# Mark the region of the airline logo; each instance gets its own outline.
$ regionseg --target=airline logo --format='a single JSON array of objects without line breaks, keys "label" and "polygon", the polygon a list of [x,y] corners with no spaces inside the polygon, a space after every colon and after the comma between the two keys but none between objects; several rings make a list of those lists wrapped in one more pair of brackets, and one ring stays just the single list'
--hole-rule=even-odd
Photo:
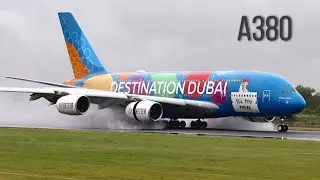
[{"label": "airline logo", "polygon": [[147,114],[147,110],[144,108],[136,108],[135,110],[135,114]]},{"label": "airline logo", "polygon": [[72,103],[59,103],[59,108],[68,109],[73,109],[74,108],[74,104]]},{"label": "airline logo", "polygon": [[[136,116],[138,114],[147,114],[147,109],[143,108],[136,108],[135,111]],[[130,115],[133,114],[133,109],[131,108],[129,108],[128,112]]]}]

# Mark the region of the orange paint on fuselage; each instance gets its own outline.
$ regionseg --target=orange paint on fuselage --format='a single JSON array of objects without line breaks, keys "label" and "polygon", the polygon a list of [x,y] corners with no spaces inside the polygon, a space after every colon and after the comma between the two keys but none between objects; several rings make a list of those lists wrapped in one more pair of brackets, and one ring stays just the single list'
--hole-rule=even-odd
[{"label": "orange paint on fuselage", "polygon": [[63,82],[63,84],[73,86],[75,86],[77,81],[79,81],[77,79],[73,79],[73,80]]},{"label": "orange paint on fuselage", "polygon": [[126,80],[127,78],[137,74],[138,74],[140,73],[132,72],[123,72],[125,73],[120,73],[119,76],[119,80],[122,82]]},{"label": "orange paint on fuselage", "polygon": [[66,43],[66,44],[72,67],[75,79],[79,79],[83,78],[87,75],[89,71],[85,65],[82,62],[80,55],[79,55],[77,50],[71,43],[67,42]]}]

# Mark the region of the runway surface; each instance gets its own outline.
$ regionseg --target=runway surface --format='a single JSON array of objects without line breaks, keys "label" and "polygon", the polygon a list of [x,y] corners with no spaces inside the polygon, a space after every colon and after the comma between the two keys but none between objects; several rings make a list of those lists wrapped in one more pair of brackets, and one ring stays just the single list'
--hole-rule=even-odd
[{"label": "runway surface", "polygon": [[159,133],[174,134],[195,135],[217,136],[221,136],[240,137],[246,137],[267,138],[286,139],[299,140],[303,140],[320,141],[320,132],[318,131],[290,131],[282,133],[274,131],[253,131],[221,130],[208,129],[204,130],[184,129],[177,129],[175,130],[135,130],[137,131],[141,131],[145,133]]},{"label": "runway surface", "polygon": [[287,139],[298,140],[320,141],[320,131],[296,131],[290,130],[286,132],[281,133],[277,131],[257,131],[235,130],[226,130],[210,129],[206,129],[200,130],[187,128],[183,129],[108,129],[86,128],[59,128],[47,127],[31,126],[27,127],[23,126],[0,126],[0,127],[4,127],[27,128],[32,128],[55,129],[59,129],[76,130],[109,131],[132,132],[150,133],[171,134],[195,135],[202,136],[215,136],[238,137],[262,138]]}]

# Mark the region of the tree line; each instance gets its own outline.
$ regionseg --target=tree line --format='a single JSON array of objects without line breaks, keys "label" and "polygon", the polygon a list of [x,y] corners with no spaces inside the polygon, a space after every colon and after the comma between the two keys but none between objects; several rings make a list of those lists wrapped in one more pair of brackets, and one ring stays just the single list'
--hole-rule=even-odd
[{"label": "tree line", "polygon": [[296,89],[304,98],[306,102],[306,109],[302,112],[304,113],[311,114],[315,114],[320,115],[320,92],[316,92],[316,91],[314,88],[306,86],[301,85],[297,85],[296,88]]}]

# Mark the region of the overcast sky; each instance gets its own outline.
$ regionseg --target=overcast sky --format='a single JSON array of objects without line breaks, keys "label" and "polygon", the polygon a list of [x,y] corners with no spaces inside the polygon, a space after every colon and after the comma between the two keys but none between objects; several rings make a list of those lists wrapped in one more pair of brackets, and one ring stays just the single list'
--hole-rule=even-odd
[{"label": "overcast sky", "polygon": [[[26,1],[0,0],[0,48],[1,58],[0,75],[20,76],[37,79],[59,82],[73,78],[72,72],[58,19],[57,12],[62,11],[69,11],[73,13],[102,62],[106,67],[113,71],[135,71],[142,68],[147,71],[180,70],[202,70],[206,71],[225,70],[257,70],[266,71],[278,74],[286,78],[295,85],[300,83],[314,87],[320,91],[320,83],[318,79],[320,75],[320,3],[315,0],[296,1],[292,0],[259,0],[221,0],[217,1],[209,0],[137,0],[133,1],[125,0],[97,0],[93,1],[73,0],[38,1],[30,0]],[[291,41],[287,42],[278,41],[274,42],[265,41],[257,42],[237,41],[238,32],[242,15],[247,15],[252,18],[256,15],[262,15],[266,17],[274,14],[278,16],[287,15],[291,16],[293,20],[293,36]],[[1,85],[21,86],[21,82],[0,80]],[[28,96],[23,96],[15,99],[23,102],[28,100]],[[36,85],[23,83],[26,88]],[[58,113],[52,109],[54,116]]]}]

